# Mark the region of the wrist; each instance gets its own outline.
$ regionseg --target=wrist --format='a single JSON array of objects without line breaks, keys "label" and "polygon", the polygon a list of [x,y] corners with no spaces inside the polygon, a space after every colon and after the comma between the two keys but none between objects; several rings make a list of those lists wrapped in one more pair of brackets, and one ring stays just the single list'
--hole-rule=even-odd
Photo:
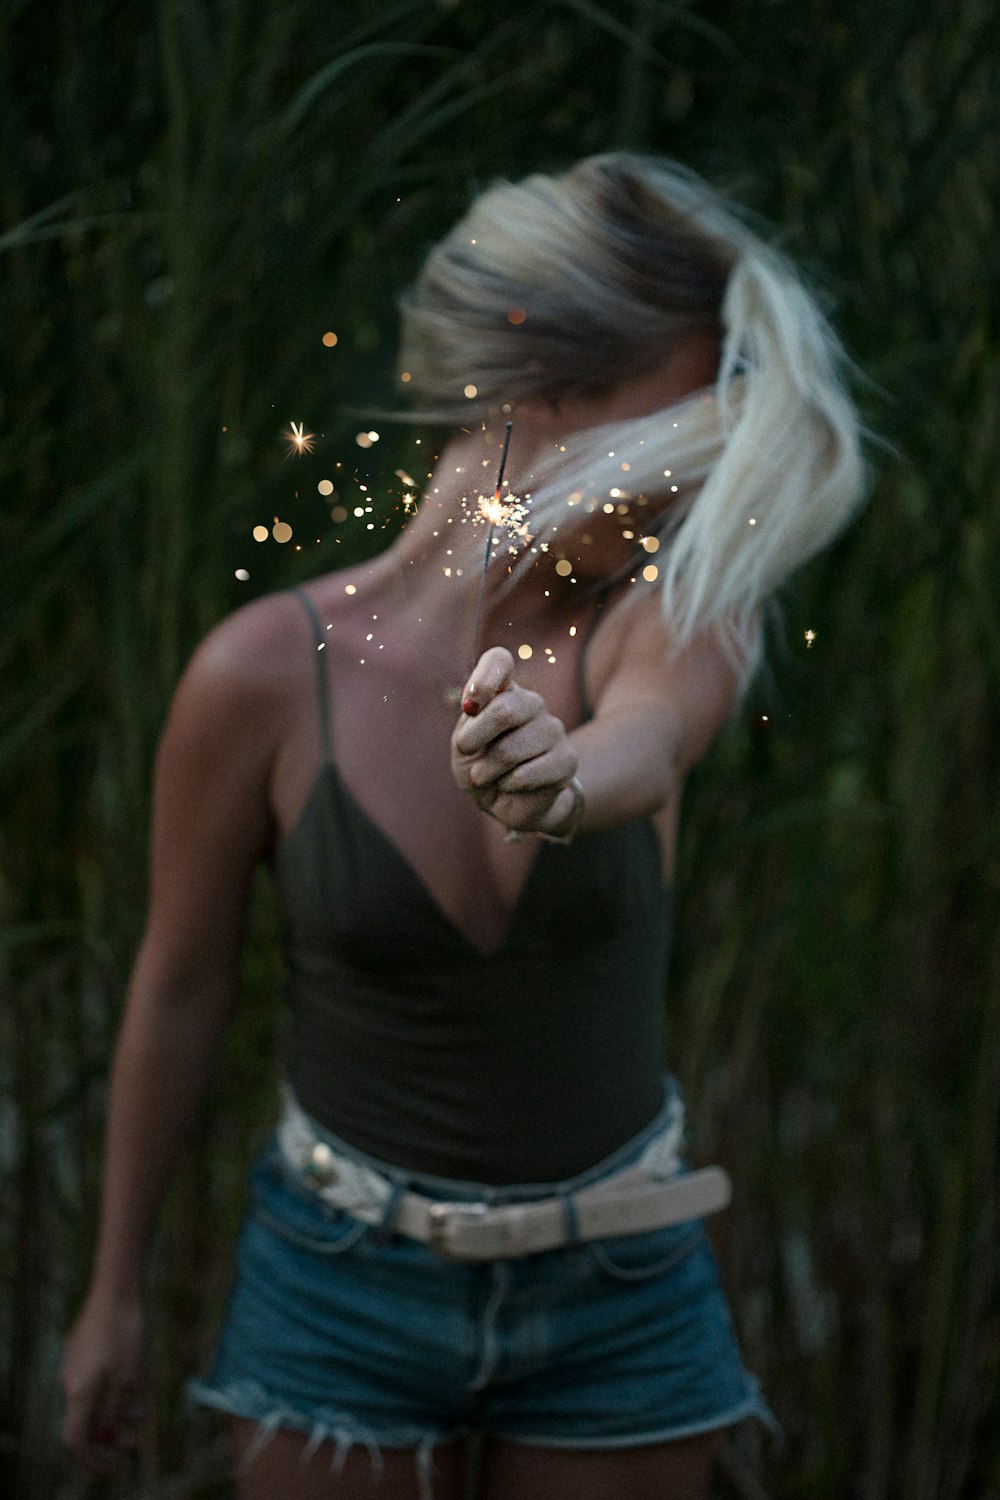
[{"label": "wrist", "polygon": [[135,1262],[131,1257],[119,1260],[104,1256],[98,1250],[86,1300],[102,1304],[126,1306],[144,1302],[150,1271],[147,1257]]},{"label": "wrist", "polygon": [[585,811],[585,795],[578,779],[575,775],[559,795],[550,811],[553,820],[547,826],[538,830],[540,837],[549,842],[569,844],[577,832]]}]

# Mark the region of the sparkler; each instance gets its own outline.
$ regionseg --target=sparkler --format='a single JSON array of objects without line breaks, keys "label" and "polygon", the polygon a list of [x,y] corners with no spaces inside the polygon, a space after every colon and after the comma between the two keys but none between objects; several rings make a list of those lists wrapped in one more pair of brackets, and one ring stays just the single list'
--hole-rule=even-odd
[{"label": "sparkler", "polygon": [[483,565],[481,573],[473,640],[473,668],[479,656],[479,641],[487,572],[491,554],[494,529],[497,524],[503,524],[507,517],[507,512],[501,501],[505,468],[506,464],[513,422],[506,422],[505,436],[493,499],[480,504],[481,512],[488,522],[488,527]]},{"label": "sparkler", "polygon": [[312,452],[315,445],[315,434],[304,432],[304,423],[297,423],[293,420],[290,424],[291,431],[283,434],[289,445],[289,455],[294,452],[300,456],[305,453]]}]

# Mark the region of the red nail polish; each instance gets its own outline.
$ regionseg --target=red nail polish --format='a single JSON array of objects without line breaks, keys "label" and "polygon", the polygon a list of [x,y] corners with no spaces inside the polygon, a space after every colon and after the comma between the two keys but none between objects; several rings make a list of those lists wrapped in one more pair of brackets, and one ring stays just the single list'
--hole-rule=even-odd
[{"label": "red nail polish", "polygon": [[462,701],[462,705],[463,713],[469,717],[475,717],[479,711],[479,705],[472,697],[465,697]]}]

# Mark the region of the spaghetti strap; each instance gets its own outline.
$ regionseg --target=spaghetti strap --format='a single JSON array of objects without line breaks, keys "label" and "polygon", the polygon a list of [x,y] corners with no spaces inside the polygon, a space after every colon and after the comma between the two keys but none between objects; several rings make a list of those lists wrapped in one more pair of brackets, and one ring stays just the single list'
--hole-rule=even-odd
[{"label": "spaghetti strap", "polygon": [[586,684],[586,667],[588,651],[604,606],[604,591],[597,595],[578,655],[577,664],[577,685],[581,714],[581,722],[588,722],[593,715]]},{"label": "spaghetti strap", "polygon": [[318,614],[312,601],[302,588],[296,588],[291,591],[303,608],[310,622],[316,646],[317,695],[320,719],[322,749],[324,764],[331,760],[330,733],[328,696],[324,661],[321,652],[325,646],[324,631]]}]

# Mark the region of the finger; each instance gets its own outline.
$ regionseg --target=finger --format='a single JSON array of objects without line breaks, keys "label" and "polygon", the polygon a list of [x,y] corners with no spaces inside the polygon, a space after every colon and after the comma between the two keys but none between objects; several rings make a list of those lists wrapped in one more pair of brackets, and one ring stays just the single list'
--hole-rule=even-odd
[{"label": "finger", "polygon": [[529,794],[545,789],[555,789],[557,793],[567,786],[574,775],[577,767],[576,756],[570,751],[560,748],[522,763],[494,783],[497,794]]},{"label": "finger", "polygon": [[63,1425],[63,1439],[66,1447],[81,1459],[93,1440],[96,1428],[101,1420],[100,1414],[104,1396],[104,1383],[100,1382],[94,1386],[75,1391],[65,1390],[65,1411]]},{"label": "finger", "polygon": [[497,793],[489,807],[490,814],[510,830],[521,832],[534,831],[545,818],[562,792],[563,786],[549,786],[534,792],[508,794]]},{"label": "finger", "polygon": [[495,740],[520,728],[532,719],[541,717],[545,708],[544,700],[539,694],[512,684],[494,698],[473,719],[467,716],[460,720],[453,737],[454,748],[461,754],[468,756],[480,754]]},{"label": "finger", "polygon": [[109,1475],[115,1471],[123,1449],[137,1447],[139,1425],[145,1413],[136,1387],[130,1384],[117,1390],[106,1380],[95,1387],[76,1393],[67,1393],[63,1435],[64,1444],[89,1470],[98,1475]]},{"label": "finger", "polygon": [[514,668],[514,658],[505,648],[493,647],[481,655],[462,693],[462,711],[470,718],[477,716],[492,699],[510,685]]},{"label": "finger", "polygon": [[551,715],[540,718],[533,718],[520,728],[494,739],[472,762],[469,768],[469,781],[479,788],[500,779],[525,762],[533,761],[553,750],[564,738],[563,726]]},{"label": "finger", "polygon": [[116,1449],[134,1448],[138,1441],[139,1429],[144,1418],[145,1410],[136,1387],[129,1385],[117,1392],[114,1402],[109,1401],[101,1412],[97,1435],[100,1444]]}]

